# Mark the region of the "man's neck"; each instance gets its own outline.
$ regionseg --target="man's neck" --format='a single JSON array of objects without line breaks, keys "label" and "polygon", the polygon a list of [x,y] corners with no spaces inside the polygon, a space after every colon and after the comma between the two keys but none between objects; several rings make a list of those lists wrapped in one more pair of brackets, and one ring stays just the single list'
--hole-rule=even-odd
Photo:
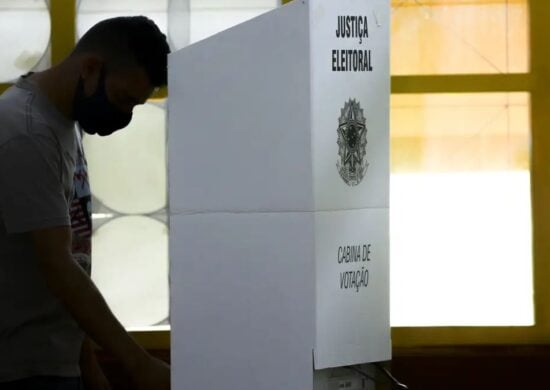
[{"label": "man's neck", "polygon": [[71,64],[63,63],[45,71],[32,74],[30,78],[57,109],[62,114],[68,119],[75,120],[72,116],[74,94],[78,80],[76,76],[71,76],[76,73],[71,71]]}]

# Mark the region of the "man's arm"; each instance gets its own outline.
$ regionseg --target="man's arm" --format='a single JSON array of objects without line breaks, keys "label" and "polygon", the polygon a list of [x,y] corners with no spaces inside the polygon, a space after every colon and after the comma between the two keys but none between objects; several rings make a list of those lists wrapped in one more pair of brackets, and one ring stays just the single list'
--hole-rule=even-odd
[{"label": "man's arm", "polygon": [[39,266],[51,291],[64,305],[79,325],[97,344],[122,361],[123,365],[135,381],[138,389],[153,389],[158,390],[170,388],[170,372],[168,366],[146,353],[130,336],[112,313],[104,299],[89,277],[73,259],[71,252],[71,229],[67,226],[34,231],[31,233],[38,260]]}]

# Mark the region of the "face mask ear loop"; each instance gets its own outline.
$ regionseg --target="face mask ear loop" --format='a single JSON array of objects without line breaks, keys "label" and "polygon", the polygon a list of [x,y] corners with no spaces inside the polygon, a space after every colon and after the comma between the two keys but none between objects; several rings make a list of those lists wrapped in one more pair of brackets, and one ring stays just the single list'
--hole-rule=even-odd
[{"label": "face mask ear loop", "polygon": [[106,76],[107,72],[106,67],[104,64],[102,64],[96,88],[92,96],[97,95],[101,93],[105,95],[105,97],[107,97],[106,88]]}]

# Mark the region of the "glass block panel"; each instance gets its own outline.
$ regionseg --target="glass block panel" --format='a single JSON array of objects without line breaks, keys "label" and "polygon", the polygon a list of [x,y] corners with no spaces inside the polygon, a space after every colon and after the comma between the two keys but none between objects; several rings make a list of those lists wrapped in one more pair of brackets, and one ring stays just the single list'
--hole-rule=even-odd
[{"label": "glass block panel", "polygon": [[168,35],[170,47],[175,51],[188,45],[190,41],[190,8],[189,4],[190,0],[169,0],[168,7],[167,22],[168,20]]},{"label": "glass block panel", "polygon": [[528,40],[529,28],[527,0],[392,0],[391,71],[393,75],[432,74],[501,73],[512,73],[527,72],[529,68],[529,44]]},{"label": "glass block panel", "polygon": [[111,309],[126,328],[153,326],[157,324],[165,323],[169,315],[168,252],[168,229],[165,224],[154,219],[142,216],[127,216],[114,219],[104,224],[94,232],[92,244],[92,278],[106,299]]},{"label": "glass block panel", "polygon": [[166,207],[167,185],[166,158],[166,127],[165,110],[163,105],[148,103],[144,105],[135,107],[133,119],[128,127],[119,131],[108,137],[91,136],[86,135],[83,141],[89,167],[89,172],[92,191],[95,199],[111,210],[125,214],[147,214]]},{"label": "glass block panel", "polygon": [[162,32],[167,35],[172,50],[176,50],[186,46],[189,42],[189,0],[78,0],[77,38],[81,37],[88,29],[101,20],[119,16],[132,16],[143,15],[148,17],[154,21]]},{"label": "glass block panel", "polygon": [[529,156],[529,96],[523,93],[503,94],[486,94],[398,95],[392,97],[391,126],[392,167],[390,201],[391,291],[391,326],[499,326],[534,325],[532,262],[532,243]]},{"label": "glass block panel", "polygon": [[530,120],[529,95],[525,93],[485,93],[481,94],[407,94],[391,95],[391,128],[392,150],[391,159],[393,172],[507,170],[525,170],[529,168],[529,138]]},{"label": "glass block panel", "polygon": [[3,39],[0,54],[0,82],[9,82],[34,69],[48,52],[51,26],[49,13],[46,1],[42,0],[0,0],[0,35]]},{"label": "glass block panel", "polygon": [[77,33],[80,38],[88,29],[101,20],[119,16],[132,16],[143,15],[148,17],[154,21],[162,32],[167,34],[168,30],[167,21],[167,10],[169,0],[80,0],[78,6]]},{"label": "glass block panel", "polygon": [[192,43],[203,39],[243,22],[276,8],[279,4],[279,0],[190,0],[191,14],[191,29],[190,42]]}]

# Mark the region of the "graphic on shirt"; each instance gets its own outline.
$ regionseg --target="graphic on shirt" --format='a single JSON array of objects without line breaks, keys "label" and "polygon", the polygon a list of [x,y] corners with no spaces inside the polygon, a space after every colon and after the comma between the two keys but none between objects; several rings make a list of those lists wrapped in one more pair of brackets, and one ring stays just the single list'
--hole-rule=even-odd
[{"label": "graphic on shirt", "polygon": [[92,210],[91,193],[89,183],[87,165],[83,150],[81,136],[79,130],[76,130],[77,134],[77,152],[73,182],[73,195],[70,210],[70,214],[72,233],[72,253],[74,258],[87,273],[91,275],[91,262]]}]

